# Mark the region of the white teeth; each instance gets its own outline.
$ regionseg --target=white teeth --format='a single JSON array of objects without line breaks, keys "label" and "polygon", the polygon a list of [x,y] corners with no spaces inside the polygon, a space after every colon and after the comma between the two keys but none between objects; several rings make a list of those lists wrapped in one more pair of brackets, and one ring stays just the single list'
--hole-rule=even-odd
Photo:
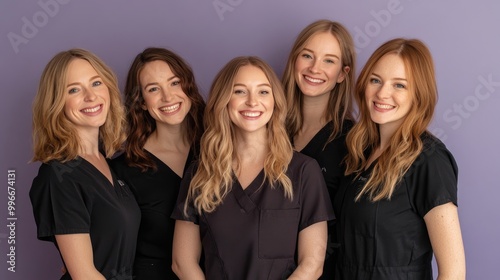
[{"label": "white teeth", "polygon": [[323,83],[324,81],[324,80],[312,78],[308,76],[304,76],[305,79],[311,82],[316,83]]},{"label": "white teeth", "polygon": [[387,105],[383,104],[375,103],[375,105],[377,108],[386,109],[390,109],[395,108],[395,106]]},{"label": "white teeth", "polygon": [[243,112],[241,113],[243,116],[250,117],[257,117],[261,115],[261,113],[259,112]]},{"label": "white teeth", "polygon": [[176,111],[180,106],[180,103],[176,103],[178,104],[173,105],[160,108],[161,111],[169,113]]},{"label": "white teeth", "polygon": [[93,113],[97,111],[101,108],[101,105],[99,105],[93,108],[89,108],[81,110],[85,113]]}]

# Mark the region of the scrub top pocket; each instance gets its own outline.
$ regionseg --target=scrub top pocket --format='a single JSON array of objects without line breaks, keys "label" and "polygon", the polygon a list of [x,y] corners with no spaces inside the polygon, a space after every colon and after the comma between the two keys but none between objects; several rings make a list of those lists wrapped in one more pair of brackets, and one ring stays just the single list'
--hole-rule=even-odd
[{"label": "scrub top pocket", "polygon": [[259,245],[259,258],[268,259],[286,259],[294,257],[297,239],[298,226],[300,217],[300,208],[290,209],[268,210],[264,209],[260,213],[258,247]]}]

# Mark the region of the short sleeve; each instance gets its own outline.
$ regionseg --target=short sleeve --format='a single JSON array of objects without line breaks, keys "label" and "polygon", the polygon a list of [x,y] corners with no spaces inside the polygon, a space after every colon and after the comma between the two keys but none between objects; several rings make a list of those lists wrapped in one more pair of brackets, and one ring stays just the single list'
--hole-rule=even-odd
[{"label": "short sleeve", "polygon": [[300,194],[301,214],[299,227],[299,231],[313,224],[318,222],[332,220],[335,218],[333,213],[332,206],[325,182],[318,163],[314,160],[310,159],[305,162],[301,170],[300,179]]},{"label": "short sleeve", "polygon": [[424,149],[405,176],[409,192],[412,196],[411,200],[414,208],[419,215],[423,217],[434,207],[451,202],[457,205],[457,190],[458,168],[454,158],[442,142],[434,138],[426,138],[424,141]]},{"label": "short sleeve", "polygon": [[73,172],[68,171],[72,168],[65,164],[54,162],[48,164],[42,164],[39,169],[38,175],[34,178],[30,191],[30,199],[32,204],[34,216],[37,226],[37,237],[41,240],[54,241],[54,236],[60,234],[89,233],[90,227],[90,212],[84,195],[77,181],[72,178]]},{"label": "short sleeve", "polygon": [[199,216],[192,202],[188,203],[187,214],[186,216],[184,212],[185,201],[186,201],[189,189],[189,186],[196,170],[198,164],[194,163],[190,165],[185,173],[183,178],[181,182],[179,193],[174,209],[171,216],[172,219],[179,220],[190,221],[198,225],[199,223]]}]

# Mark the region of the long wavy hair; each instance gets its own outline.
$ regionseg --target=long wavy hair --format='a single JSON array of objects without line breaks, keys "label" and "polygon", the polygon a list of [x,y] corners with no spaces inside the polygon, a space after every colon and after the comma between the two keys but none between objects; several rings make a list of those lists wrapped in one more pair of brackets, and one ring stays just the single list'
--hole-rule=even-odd
[{"label": "long wavy hair", "polygon": [[64,113],[64,108],[67,95],[66,90],[66,82],[68,66],[75,59],[82,59],[88,61],[102,79],[109,91],[110,99],[110,107],[105,122],[99,129],[99,141],[106,157],[110,158],[114,153],[120,149],[125,139],[124,129],[126,125],[123,106],[115,74],[103,61],[94,54],[84,49],[71,49],[59,53],[52,58],[46,66],[41,76],[37,92],[33,105],[33,133],[34,155],[32,161],[40,161],[46,163],[54,159],[63,162],[76,159],[81,148],[80,139],[74,126]]},{"label": "long wavy hair", "polygon": [[267,142],[270,150],[264,163],[264,171],[266,179],[272,187],[281,186],[286,197],[293,199],[293,193],[292,184],[286,172],[293,155],[293,150],[284,126],[287,108],[285,97],[280,81],[270,66],[260,58],[251,56],[236,57],[226,64],[216,76],[210,90],[204,119],[206,129],[201,140],[201,150],[198,168],[190,184],[188,195],[185,206],[185,214],[187,211],[188,203],[193,202],[198,212],[212,212],[221,204],[224,198],[231,190],[233,180],[232,159],[238,160],[235,149],[235,127],[230,119],[228,111],[228,105],[233,91],[234,79],[240,68],[244,66],[251,65],[261,69],[271,84],[274,100],[274,110],[271,118],[267,125]]},{"label": "long wavy hair", "polygon": [[[128,130],[128,137],[125,146],[125,156],[128,164],[139,168],[143,171],[150,169],[156,170],[157,167],[155,163],[147,154],[143,148],[148,138],[156,129],[156,120],[150,115],[149,111],[142,109],[144,102],[142,88],[140,84],[140,73],[149,62],[156,61],[163,61],[168,64],[173,73],[180,79],[181,87],[183,91],[191,101],[191,107],[182,124],[183,133],[185,140],[192,144],[198,143],[203,131],[203,114],[205,107],[205,102],[198,89],[192,69],[180,56],[169,50],[162,48],[147,48],[136,56],[128,72],[125,90],[125,103],[127,112]],[[197,148],[194,144],[192,148]],[[197,154],[198,150],[193,152]]]},{"label": "long wavy hair", "polygon": [[[319,33],[330,33],[338,40],[341,51],[341,62],[345,77],[344,81],[335,85],[330,94],[328,104],[324,114],[324,119],[332,121],[332,131],[325,145],[333,140],[342,132],[344,120],[348,119],[353,120],[352,96],[354,87],[355,77],[355,47],[351,36],[347,29],[340,23],[328,20],[318,20],[305,27],[299,34],[292,48],[287,61],[282,80],[287,99],[289,109],[286,120],[286,126],[288,134],[291,139],[300,131],[303,123],[303,95],[297,84],[295,76],[295,64],[300,53],[313,36]],[[350,70],[346,72],[344,68],[348,66]]]},{"label": "long wavy hair", "polygon": [[384,199],[390,199],[398,182],[399,182],[423,149],[421,135],[425,132],[432,119],[438,97],[434,66],[430,51],[424,43],[416,39],[409,39],[397,38],[384,43],[371,55],[360,74],[355,89],[355,96],[360,112],[359,121],[348,134],[346,141],[349,153],[346,159],[346,176],[353,173],[358,175],[368,167],[367,160],[369,156],[366,152],[375,150],[380,145],[380,136],[377,124],[371,120],[368,104],[365,99],[365,90],[369,82],[371,73],[379,60],[387,54],[396,54],[403,60],[408,84],[408,90],[412,97],[412,103],[411,108],[400,126],[391,137],[389,145],[381,154],[375,164],[370,177],[355,199],[359,200],[365,193],[373,201]]}]

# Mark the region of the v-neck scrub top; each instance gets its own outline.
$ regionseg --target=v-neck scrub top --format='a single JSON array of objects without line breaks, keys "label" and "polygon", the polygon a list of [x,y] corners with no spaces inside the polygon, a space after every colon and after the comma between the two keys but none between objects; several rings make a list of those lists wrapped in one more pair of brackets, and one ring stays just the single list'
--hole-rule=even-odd
[{"label": "v-neck scrub top", "polygon": [[[172,261],[172,245],[175,220],[170,218],[176,203],[179,191],[181,179],[170,167],[147,150],[145,150],[151,160],[153,160],[157,167],[156,171],[152,169],[142,172],[141,168],[128,166],[124,154],[116,158],[111,161],[111,166],[119,177],[127,183],[135,196],[141,210],[141,221],[138,235],[136,257],[134,265],[134,275],[136,280],[178,279],[171,269]],[[190,152],[185,165],[189,166],[193,158],[192,152]]]},{"label": "v-neck scrub top", "polygon": [[[345,120],[343,124],[342,130],[339,135],[330,142],[326,144],[332,131],[333,122],[328,122],[310,141],[300,152],[301,153],[311,157],[317,161],[322,171],[323,176],[325,180],[330,199],[332,203],[339,186],[342,177],[344,176],[345,168],[342,162],[347,153],[346,140],[346,136],[348,132],[353,126],[353,122],[349,120]],[[323,273],[319,279],[326,279],[330,280],[334,279],[336,256],[336,248],[337,244],[335,234],[335,220],[328,221],[328,242],[325,260],[323,268]]]},{"label": "v-neck scrub top", "polygon": [[[90,236],[93,254],[93,259],[96,269],[108,279],[132,279],[132,268],[136,247],[136,242],[140,219],[140,210],[134,197],[127,185],[121,180],[117,179],[113,173],[113,184],[97,169],[82,157],[64,163],[53,161],[40,166],[38,175],[34,178],[30,192],[30,197],[37,226],[37,237],[41,240],[52,241],[57,246],[55,235],[74,234],[86,233]],[[66,272],[60,279],[71,279],[70,275]]]},{"label": "v-neck scrub top", "polygon": [[424,216],[434,207],[451,202],[457,205],[457,178],[458,168],[452,155],[441,141],[428,134],[423,134],[422,139],[424,146],[423,150],[398,184],[390,200],[385,199],[375,202],[368,200],[367,196],[363,196],[358,202],[354,201],[355,197],[370,176],[371,168],[362,173],[355,181],[353,176],[348,177],[342,183],[334,202],[334,208],[338,221],[339,238],[341,245],[341,252],[336,273],[336,279],[354,280],[359,279],[386,280],[407,279],[432,280],[432,268],[431,263],[433,252],[426,226]]},{"label": "v-neck scrub top", "polygon": [[294,194],[293,201],[285,197],[283,189],[279,186],[272,188],[264,179],[263,170],[244,191],[236,178],[230,191],[214,212],[198,214],[192,204],[188,210],[188,217],[184,216],[183,211],[189,185],[194,172],[193,165],[186,175],[187,179],[182,181],[178,202],[172,217],[176,219],[190,221],[199,225],[201,241],[205,256],[205,271],[207,280],[279,279],[286,279],[297,267],[294,257],[297,248],[298,236],[300,231],[315,223],[332,219],[333,215],[324,180],[317,162],[306,156],[295,152],[288,168],[287,173],[292,182]]}]

